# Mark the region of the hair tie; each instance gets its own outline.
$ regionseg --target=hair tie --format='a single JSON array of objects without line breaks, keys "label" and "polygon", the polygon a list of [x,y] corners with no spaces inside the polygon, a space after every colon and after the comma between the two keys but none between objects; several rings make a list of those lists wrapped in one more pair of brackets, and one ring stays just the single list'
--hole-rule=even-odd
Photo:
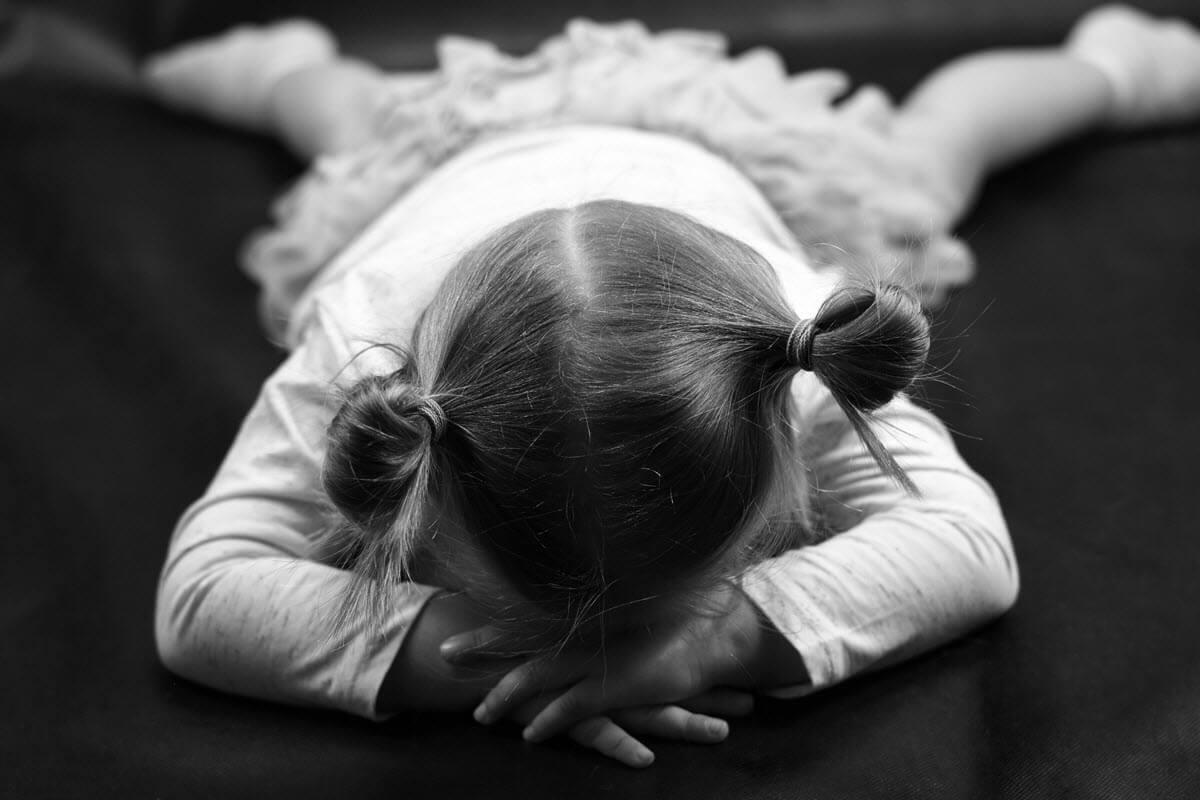
[{"label": "hair tie", "polygon": [[811,320],[802,320],[795,325],[787,337],[786,348],[787,356],[791,364],[805,371],[812,371],[812,350],[816,332],[815,326]]},{"label": "hair tie", "polygon": [[416,406],[416,411],[425,418],[431,428],[431,442],[436,443],[442,438],[448,423],[448,418],[444,410],[437,401],[428,396]]}]

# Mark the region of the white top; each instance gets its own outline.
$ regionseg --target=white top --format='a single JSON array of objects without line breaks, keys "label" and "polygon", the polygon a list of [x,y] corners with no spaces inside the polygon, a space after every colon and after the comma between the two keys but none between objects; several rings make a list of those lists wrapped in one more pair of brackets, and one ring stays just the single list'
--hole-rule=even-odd
[{"label": "white top", "polygon": [[[365,622],[335,631],[329,611],[351,579],[349,574],[311,560],[312,538],[329,520],[320,481],[327,426],[337,408],[335,387],[397,367],[390,352],[364,347],[382,341],[408,343],[416,319],[461,253],[499,226],[539,209],[612,198],[672,208],[746,242],[773,264],[800,316],[812,316],[838,276],[812,270],[786,229],[755,187],[730,165],[699,147],[672,137],[623,129],[579,126],[508,135],[477,146],[446,164],[388,209],[323,272],[295,309],[287,335],[293,353],[268,379],[205,496],[187,509],[174,532],[159,587],[155,629],[165,665],[181,675],[224,690],[282,702],[339,708],[374,719],[376,694],[409,626],[436,588],[413,584],[395,586],[392,611],[380,638],[369,635]],[[757,565],[746,575],[745,590],[802,654],[812,681],[783,693],[801,694],[942,643],[1010,608],[1017,592],[1017,570],[1004,521],[991,488],[962,462],[944,428],[933,416],[901,397],[876,414],[879,434],[922,492],[910,498],[879,471],[824,388],[806,373],[794,385],[819,512],[840,534],[818,545],[796,549]]]}]

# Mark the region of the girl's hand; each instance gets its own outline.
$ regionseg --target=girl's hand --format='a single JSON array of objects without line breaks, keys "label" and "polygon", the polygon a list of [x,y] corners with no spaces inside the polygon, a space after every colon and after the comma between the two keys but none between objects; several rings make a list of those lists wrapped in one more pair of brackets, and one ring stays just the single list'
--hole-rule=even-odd
[{"label": "girl's hand", "polygon": [[[725,589],[717,599],[717,612],[699,615],[668,625],[643,627],[612,636],[606,649],[599,652],[576,648],[526,661],[503,676],[476,709],[475,718],[484,724],[503,719],[542,693],[557,693],[529,722],[523,734],[528,741],[540,741],[612,710],[676,704],[691,698],[709,698],[708,691],[717,686],[751,688],[760,685],[759,665],[763,652],[764,624],[752,602],[737,589]],[[455,664],[502,657],[506,654],[491,649],[488,628],[448,638],[441,647],[443,657]]]},{"label": "girl's hand", "polygon": [[461,594],[441,592],[430,599],[410,628],[381,685],[376,702],[376,709],[382,713],[411,710],[430,711],[459,711],[474,708],[501,677],[521,661],[516,659],[453,663],[442,657],[439,649],[443,642],[487,624],[489,617],[486,611]]},{"label": "girl's hand", "polygon": [[[653,763],[654,753],[632,734],[644,734],[661,738],[708,744],[720,743],[728,736],[729,726],[724,720],[672,705],[621,710],[573,724],[567,732],[568,737],[579,744],[632,767],[645,767]],[[513,711],[512,718],[523,725],[530,722],[557,697],[553,694],[535,698]],[[753,700],[746,695],[744,700],[727,697],[712,698],[709,702],[714,707],[725,707],[745,714],[752,706]]]}]

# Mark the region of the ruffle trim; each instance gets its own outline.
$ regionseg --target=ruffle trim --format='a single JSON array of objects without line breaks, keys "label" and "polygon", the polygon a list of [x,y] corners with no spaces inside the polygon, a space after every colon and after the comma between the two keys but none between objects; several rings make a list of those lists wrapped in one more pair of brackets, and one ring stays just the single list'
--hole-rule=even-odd
[{"label": "ruffle trim", "polygon": [[527,56],[508,56],[488,42],[451,36],[438,41],[438,70],[392,77],[375,113],[376,137],[367,147],[322,159],[272,207],[276,226],[253,237],[244,253],[244,269],[263,286],[262,312],[270,333],[281,338],[291,309],[315,274],[392,202],[442,163],[480,140],[497,134],[563,124],[609,124],[671,134],[696,142],[730,161],[757,185],[816,264],[836,264],[849,274],[907,284],[931,304],[970,279],[974,267],[968,247],[948,234],[954,211],[952,198],[939,196],[922,169],[888,138],[894,110],[880,91],[871,88],[835,105],[848,88],[848,78],[836,71],[815,71],[789,76],[778,53],[759,48],[730,59],[724,37],[708,32],[674,31],[653,34],[637,21],[605,25],[579,19]]}]

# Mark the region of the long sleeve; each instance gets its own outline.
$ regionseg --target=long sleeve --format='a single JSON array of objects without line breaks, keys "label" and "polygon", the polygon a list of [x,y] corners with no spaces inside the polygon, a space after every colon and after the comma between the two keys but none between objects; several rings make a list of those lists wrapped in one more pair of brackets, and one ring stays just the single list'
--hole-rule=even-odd
[{"label": "long sleeve", "polygon": [[1018,572],[1008,532],[994,493],[963,461],[944,426],[934,416],[901,397],[874,415],[873,428],[920,489],[920,497],[910,497],[880,471],[826,391],[810,386],[802,422],[809,432],[805,453],[814,484],[816,512],[836,534],[818,544],[788,551],[753,567],[746,575],[744,589],[802,656],[812,685],[789,687],[777,693],[794,696],[833,684],[864,670],[902,660],[946,642],[1006,611],[1016,601]]},{"label": "long sleeve", "polygon": [[208,490],[182,517],[172,537],[157,596],[156,637],[160,656],[169,670],[220,690],[286,703],[337,708],[374,719],[377,692],[407,630],[434,589],[414,584],[398,586],[391,615],[378,636],[363,622],[335,629],[331,614],[350,578],[348,573],[311,560],[312,540],[329,518],[319,502],[324,432],[332,413],[333,380],[352,357],[323,326],[333,324],[320,313],[304,342],[267,381]]}]

